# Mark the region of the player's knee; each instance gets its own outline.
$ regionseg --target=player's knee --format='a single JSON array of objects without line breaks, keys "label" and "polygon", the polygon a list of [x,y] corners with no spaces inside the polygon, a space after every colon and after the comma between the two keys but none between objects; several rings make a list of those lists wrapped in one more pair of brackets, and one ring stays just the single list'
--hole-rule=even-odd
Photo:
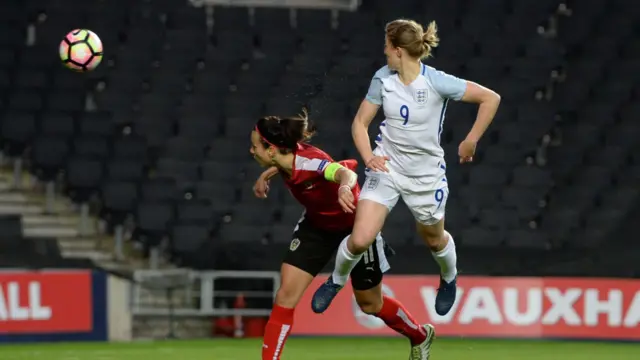
[{"label": "player's knee", "polygon": [[371,245],[375,239],[375,235],[370,237],[365,234],[357,233],[352,233],[348,241],[347,246],[349,251],[353,254],[361,254],[368,250]]},{"label": "player's knee", "polygon": [[430,236],[426,236],[422,238],[430,250],[436,252],[441,250],[445,248],[447,243],[447,237],[444,235],[434,235]]},{"label": "player's knee", "polygon": [[420,236],[431,251],[440,251],[446,246],[448,238],[448,234],[444,231],[440,231],[436,228],[431,227],[422,225],[418,225],[418,232]]},{"label": "player's knee", "polygon": [[375,315],[379,313],[381,311],[382,307],[382,303],[383,302],[372,299],[359,299],[358,304],[361,310],[362,311],[367,314],[371,315]]},{"label": "player's knee", "polygon": [[280,306],[288,308],[294,308],[296,307],[300,297],[299,291],[289,287],[285,286],[281,286],[278,290],[276,294],[275,303]]},{"label": "player's knee", "polygon": [[445,247],[446,245],[446,238],[443,236],[425,236],[423,238],[427,246],[433,251],[439,251]]},{"label": "player's knee", "polygon": [[355,255],[365,253],[363,252],[367,251],[368,247],[367,243],[363,241],[355,241],[355,240],[350,243],[348,247],[350,252]]},{"label": "player's knee", "polygon": [[380,286],[367,290],[354,290],[355,299],[358,305],[363,312],[370,315],[376,315],[381,311],[383,303],[383,299]]}]

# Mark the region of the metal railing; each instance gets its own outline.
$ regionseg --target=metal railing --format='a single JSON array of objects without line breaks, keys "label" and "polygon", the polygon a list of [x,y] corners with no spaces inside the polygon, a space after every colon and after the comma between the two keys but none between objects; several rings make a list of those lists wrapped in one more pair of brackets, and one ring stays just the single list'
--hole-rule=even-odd
[{"label": "metal railing", "polygon": [[[171,270],[137,270],[134,274],[134,280],[132,292],[132,314],[138,315],[207,316],[231,316],[235,315],[248,316],[269,316],[271,308],[252,308],[234,309],[216,305],[218,299],[234,297],[241,293],[245,298],[267,298],[273,300],[280,285],[280,276],[279,272],[265,271],[196,271],[181,269]],[[251,289],[235,291],[224,290],[215,284],[220,279],[235,280],[272,280],[272,291],[255,291]]]}]

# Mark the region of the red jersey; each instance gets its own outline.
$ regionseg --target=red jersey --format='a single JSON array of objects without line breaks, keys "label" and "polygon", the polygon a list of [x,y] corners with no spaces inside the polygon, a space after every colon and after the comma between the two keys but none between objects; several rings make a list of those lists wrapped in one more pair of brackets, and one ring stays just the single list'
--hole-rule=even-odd
[{"label": "red jersey", "polygon": [[[294,160],[291,177],[283,176],[285,184],[291,193],[306,210],[305,217],[315,226],[326,231],[344,231],[352,228],[355,220],[355,214],[345,213],[338,202],[338,196],[339,184],[331,182],[325,179],[324,174],[326,167],[334,161],[330,156],[323,151],[308,144],[299,144],[294,156]],[[349,169],[355,171],[357,164],[357,160],[345,160],[338,163]],[[357,201],[361,188],[357,184],[352,190],[354,197]]]}]

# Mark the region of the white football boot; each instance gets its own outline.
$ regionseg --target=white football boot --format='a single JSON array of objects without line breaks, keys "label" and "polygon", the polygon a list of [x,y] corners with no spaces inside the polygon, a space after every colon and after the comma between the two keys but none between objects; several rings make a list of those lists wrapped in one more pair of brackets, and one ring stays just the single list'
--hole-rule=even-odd
[{"label": "white football boot", "polygon": [[430,356],[431,346],[435,338],[435,328],[431,324],[427,324],[422,326],[425,329],[427,336],[425,340],[420,344],[418,344],[412,347],[410,356],[409,360],[429,360]]}]

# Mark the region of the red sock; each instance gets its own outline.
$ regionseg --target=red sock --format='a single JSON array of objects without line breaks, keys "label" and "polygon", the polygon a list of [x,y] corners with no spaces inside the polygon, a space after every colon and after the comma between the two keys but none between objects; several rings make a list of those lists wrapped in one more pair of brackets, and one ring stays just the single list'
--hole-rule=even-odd
[{"label": "red sock", "polygon": [[262,350],[262,360],[279,360],[283,351],[285,343],[292,329],[294,313],[294,309],[285,308],[274,304],[269,320],[265,328],[265,331]]},{"label": "red sock", "polygon": [[387,326],[406,337],[410,340],[412,345],[416,345],[421,343],[426,340],[426,333],[424,329],[412,316],[399,301],[383,295],[383,305],[381,310],[376,316],[383,320]]}]

